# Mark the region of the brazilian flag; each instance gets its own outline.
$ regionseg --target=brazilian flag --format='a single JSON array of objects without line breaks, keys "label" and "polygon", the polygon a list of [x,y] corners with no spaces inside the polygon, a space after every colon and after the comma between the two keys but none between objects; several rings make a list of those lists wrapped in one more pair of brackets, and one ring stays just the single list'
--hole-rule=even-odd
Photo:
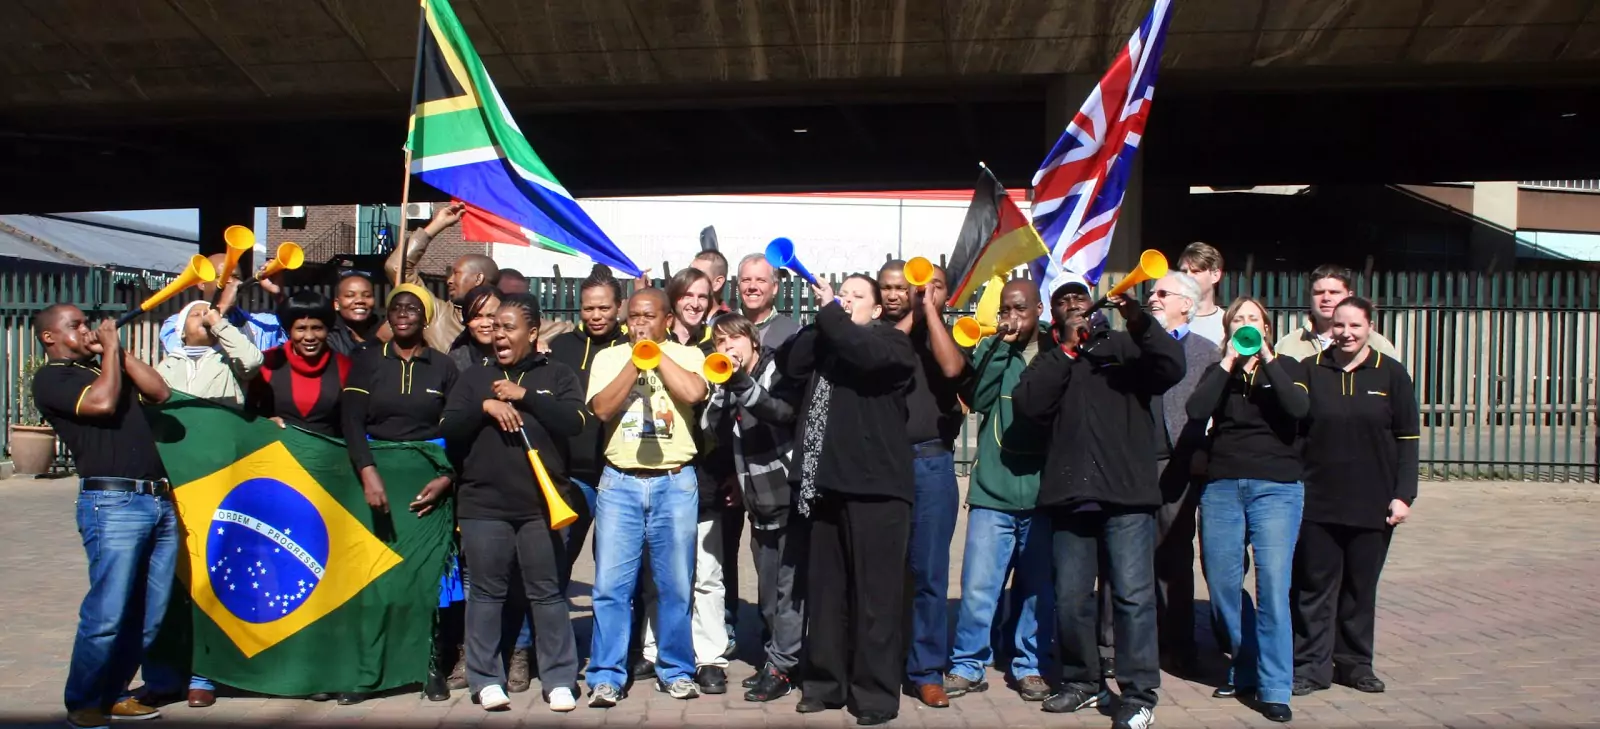
[{"label": "brazilian flag", "polygon": [[371,443],[373,455],[388,492],[391,514],[377,514],[368,506],[342,440],[320,436],[176,393],[171,401],[149,410],[177,508],[181,545],[177,573],[188,600],[175,597],[154,658],[241,690],[293,697],[317,692],[378,691],[419,682],[425,679],[441,579],[453,552],[454,515],[448,502],[420,519],[405,508],[429,480],[450,470],[442,448],[428,443]]}]

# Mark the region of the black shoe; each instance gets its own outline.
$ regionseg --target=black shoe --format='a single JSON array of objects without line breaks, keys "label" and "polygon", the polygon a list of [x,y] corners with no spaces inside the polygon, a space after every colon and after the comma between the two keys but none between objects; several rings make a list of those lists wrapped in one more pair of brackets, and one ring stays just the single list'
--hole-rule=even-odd
[{"label": "black shoe", "polygon": [[767,702],[788,695],[794,688],[790,678],[769,664],[757,677],[759,681],[745,693],[744,700],[752,702]]},{"label": "black shoe", "polygon": [[1147,729],[1154,725],[1154,718],[1153,711],[1150,707],[1123,703],[1116,713],[1111,729]]},{"label": "black shoe", "polygon": [[630,677],[635,680],[648,680],[656,678],[656,667],[654,662],[646,660],[641,657],[632,664],[630,671]]},{"label": "black shoe", "polygon": [[1384,693],[1386,690],[1386,684],[1380,679],[1374,675],[1366,675],[1349,682],[1349,686],[1363,693]]},{"label": "black shoe", "polygon": [[310,695],[306,698],[310,701],[319,702],[325,702],[334,700],[336,698],[334,694],[326,692],[319,692]]},{"label": "black shoe", "polygon": [[1070,713],[1086,708],[1096,707],[1101,703],[1109,699],[1109,693],[1105,691],[1095,692],[1089,692],[1068,688],[1044,700],[1041,709],[1048,713]]},{"label": "black shoe", "polygon": [[356,705],[365,701],[368,697],[366,693],[352,692],[346,692],[337,694],[337,705],[344,706]]},{"label": "black shoe", "polygon": [[1235,698],[1239,693],[1238,688],[1231,684],[1225,684],[1216,688],[1212,693],[1212,697],[1220,699]]},{"label": "black shoe", "polygon": [[856,724],[860,726],[871,726],[884,724],[896,718],[897,714],[889,712],[864,712],[856,717]]},{"label": "black shoe", "polygon": [[703,666],[697,670],[694,681],[698,684],[701,693],[711,695],[727,693],[727,682],[726,673],[723,668],[714,666]]},{"label": "black shoe", "polygon": [[802,697],[795,707],[796,712],[804,714],[809,713],[816,713],[828,710],[834,710],[842,708],[844,704],[832,704],[819,699]]},{"label": "black shoe", "polygon": [[451,695],[446,682],[446,677],[436,670],[430,669],[423,686],[423,697],[430,701],[439,702],[450,700]]},{"label": "black shoe", "polygon": [[741,681],[741,686],[746,689],[751,689],[758,685],[766,670],[764,667],[763,669]]},{"label": "black shoe", "polygon": [[436,702],[445,701],[450,698],[450,690],[447,684],[449,673],[453,666],[455,651],[449,646],[438,640],[437,635],[432,648],[428,670],[423,687],[423,695],[427,700]]},{"label": "black shoe", "polygon": [[1292,696],[1304,696],[1309,695],[1316,691],[1325,690],[1327,686],[1319,686],[1310,679],[1303,677],[1295,677],[1292,686]]},{"label": "black shoe", "polygon": [[1262,715],[1269,720],[1278,723],[1285,723],[1291,721],[1293,716],[1292,711],[1288,704],[1278,703],[1263,703],[1260,708]]},{"label": "black shoe", "polygon": [[1115,669],[1115,661],[1114,657],[1103,657],[1099,659],[1099,665],[1102,678],[1108,679],[1115,678],[1116,674]]}]

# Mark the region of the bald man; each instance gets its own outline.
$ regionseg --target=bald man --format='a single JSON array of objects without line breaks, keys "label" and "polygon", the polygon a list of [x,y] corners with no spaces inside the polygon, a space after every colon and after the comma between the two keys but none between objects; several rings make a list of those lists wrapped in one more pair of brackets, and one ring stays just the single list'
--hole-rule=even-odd
[{"label": "bald man", "polygon": [[[446,281],[448,303],[435,298],[432,308],[433,314],[424,331],[426,341],[431,348],[448,353],[464,329],[461,310],[469,303],[462,300],[469,291],[480,285],[498,286],[501,271],[493,258],[482,254],[465,254],[457,258]],[[445,230],[459,222],[467,207],[462,202],[437,207],[432,221],[412,234],[408,244],[392,252],[385,264],[385,272],[391,283],[398,286],[402,255],[405,256],[406,282],[428,289],[419,272],[419,265],[433,239]],[[541,320],[539,328],[539,350],[547,352],[550,339],[573,328],[569,322]]]},{"label": "bald man", "polygon": [[76,502],[77,525],[86,548],[89,578],[71,654],[64,699],[71,726],[103,727],[111,720],[157,719],[159,711],[127,695],[126,690],[161,626],[173,586],[180,541],[171,493],[152,429],[140,402],[161,403],[171,395],[168,387],[155,369],[121,350],[114,320],[105,319],[92,329],[84,312],[69,304],[57,304],[38,313],[33,320],[35,334],[50,360],[35,374],[31,389],[34,403],[74,456],[80,489]]},{"label": "bald man", "polygon": [[627,329],[633,346],[648,340],[660,346],[659,365],[642,370],[633,363],[631,347],[616,346],[597,351],[591,365],[587,393],[590,410],[604,425],[604,464],[594,516],[595,583],[593,587],[594,630],[586,683],[591,691],[589,705],[597,709],[616,705],[629,678],[625,664],[633,617],[635,589],[642,557],[647,554],[656,591],[656,689],[676,699],[691,699],[700,693],[694,675],[697,657],[690,620],[699,505],[698,482],[693,468],[687,467],[699,452],[693,432],[696,406],[707,398],[708,385],[702,374],[705,356],[699,349],[670,341],[674,315],[667,297],[659,288],[638,290],[627,302]]},{"label": "bald man", "polygon": [[[1040,323],[1042,305],[1036,284],[1020,279],[1007,283],[1001,291],[997,334],[980,341],[973,354],[974,375],[963,388],[963,399],[983,418],[979,432],[997,436],[979,439],[978,452],[967,495],[969,511],[956,631],[943,688],[951,699],[988,689],[984,666],[993,660],[991,629],[997,617],[1007,626],[1015,616],[1014,630],[1001,635],[1010,663],[1000,665],[1024,701],[1043,701],[1051,692],[1041,673],[1042,658],[1051,645],[1054,603],[1051,578],[1051,535],[1047,518],[1035,510],[1049,430],[1014,417],[1011,392],[1050,334]],[[1010,603],[1012,616],[996,616],[1009,572],[1015,576]]]}]

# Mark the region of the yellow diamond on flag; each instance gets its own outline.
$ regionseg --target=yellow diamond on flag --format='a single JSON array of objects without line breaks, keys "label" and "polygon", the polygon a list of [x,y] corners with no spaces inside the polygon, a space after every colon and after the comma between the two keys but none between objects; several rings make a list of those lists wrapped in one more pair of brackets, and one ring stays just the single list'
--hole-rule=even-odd
[{"label": "yellow diamond on flag", "polygon": [[175,487],[174,494],[188,552],[187,570],[180,573],[197,605],[249,659],[334,611],[403,560],[378,539],[308,473],[281,442],[274,442],[207,476]]}]

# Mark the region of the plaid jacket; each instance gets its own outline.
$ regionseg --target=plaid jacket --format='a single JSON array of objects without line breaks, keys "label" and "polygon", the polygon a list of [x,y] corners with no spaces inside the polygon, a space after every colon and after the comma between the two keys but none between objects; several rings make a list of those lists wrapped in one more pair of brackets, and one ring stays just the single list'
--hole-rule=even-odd
[{"label": "plaid jacket", "polygon": [[778,375],[773,349],[765,348],[760,353],[754,376],[739,370],[724,384],[716,385],[702,415],[702,428],[708,433],[720,433],[724,427],[731,429],[733,461],[745,507],[755,529],[775,529],[786,524],[792,504],[791,471],[796,410],[794,403],[799,394],[798,388]]}]

